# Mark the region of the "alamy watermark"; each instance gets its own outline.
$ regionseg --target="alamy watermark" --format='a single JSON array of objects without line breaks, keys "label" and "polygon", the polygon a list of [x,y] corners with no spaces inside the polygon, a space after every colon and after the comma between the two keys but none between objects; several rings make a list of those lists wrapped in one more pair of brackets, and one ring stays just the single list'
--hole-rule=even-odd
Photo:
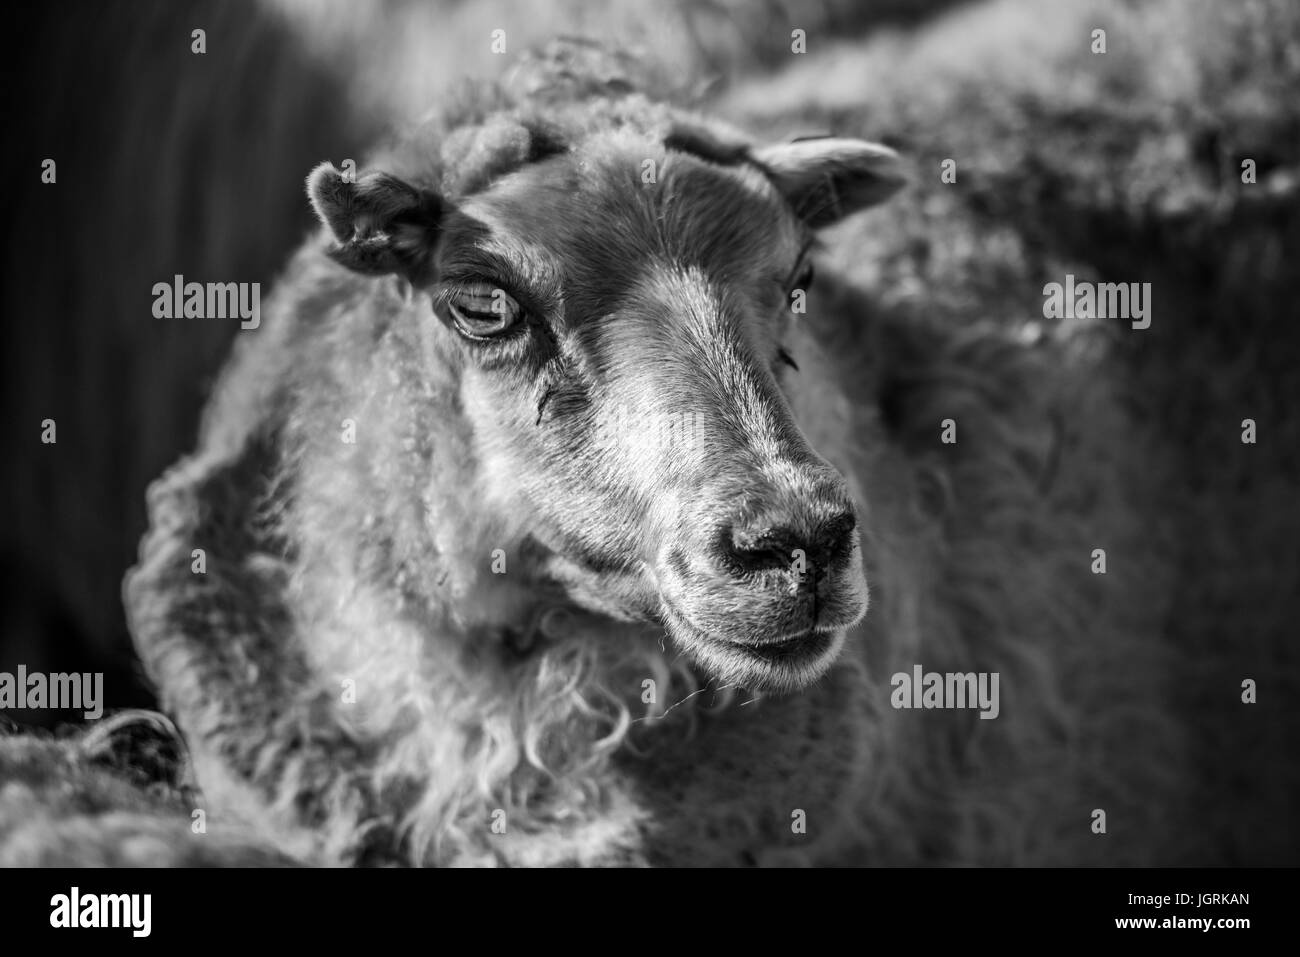
[{"label": "alamy watermark", "polygon": [[1075,281],[1073,274],[1067,274],[1064,283],[1049,282],[1043,286],[1044,297],[1043,316],[1049,319],[1070,319],[1113,318],[1130,319],[1132,329],[1147,329],[1151,323],[1151,283],[1095,283],[1088,281]]},{"label": "alamy watermark", "polygon": [[891,704],[896,709],[980,709],[980,719],[996,719],[1000,713],[999,690],[1000,674],[984,672],[954,673],[923,672],[922,665],[916,664],[911,673],[899,672],[891,677]]},{"label": "alamy watermark", "polygon": [[130,928],[134,937],[148,937],[151,932],[151,893],[105,894],[81,893],[78,886],[71,886],[69,894],[57,894],[51,897],[50,926],[54,928]]},{"label": "alamy watermark", "polygon": [[241,329],[256,329],[260,324],[260,283],[214,282],[205,283],[185,282],[183,275],[176,273],[172,283],[162,282],[155,283],[152,290],[154,296],[153,315],[157,318],[201,318],[216,319],[239,318]]},{"label": "alamy watermark", "polygon": [[24,665],[19,665],[16,673],[0,672],[0,710],[18,709],[82,710],[84,718],[94,720],[103,715],[103,673],[58,673],[28,672]]},{"label": "alamy watermark", "polygon": [[704,450],[708,431],[706,413],[693,411],[671,412],[633,408],[623,405],[598,411],[594,424],[594,440],[601,444],[634,444],[640,448],[660,454],[683,454]]}]

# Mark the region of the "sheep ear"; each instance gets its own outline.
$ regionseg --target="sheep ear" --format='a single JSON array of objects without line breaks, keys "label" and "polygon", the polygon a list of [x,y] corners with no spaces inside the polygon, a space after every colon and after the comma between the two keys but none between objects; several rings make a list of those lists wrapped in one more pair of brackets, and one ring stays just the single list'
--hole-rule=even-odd
[{"label": "sheep ear", "polygon": [[417,188],[389,174],[375,171],[358,177],[346,176],[327,161],[315,168],[307,178],[307,192],[316,214],[332,233],[336,241],[328,255],[344,266],[364,274],[400,274],[418,284],[431,278],[433,252],[443,208],[442,200],[436,193]]},{"label": "sheep ear", "polygon": [[904,165],[898,154],[884,145],[853,139],[817,137],[763,147],[753,151],[752,158],[766,173],[802,219],[814,228],[829,226],[849,215],[884,201],[907,182]]}]

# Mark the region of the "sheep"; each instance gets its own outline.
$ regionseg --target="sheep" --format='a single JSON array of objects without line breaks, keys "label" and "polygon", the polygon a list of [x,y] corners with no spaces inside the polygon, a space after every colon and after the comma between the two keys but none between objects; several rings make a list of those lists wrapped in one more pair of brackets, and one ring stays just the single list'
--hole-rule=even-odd
[{"label": "sheep", "polygon": [[[584,47],[450,105],[350,176],[325,163],[307,181],[322,228],[290,262],[256,332],[243,334],[209,406],[198,450],[149,489],[150,529],[124,593],[140,656],[187,739],[205,806],[274,836],[278,851],[305,862],[426,864],[1115,863],[1169,859],[1175,818],[1160,808],[1186,766],[1186,740],[1162,709],[1158,679],[1169,652],[1151,638],[1164,611],[1157,548],[1139,522],[1143,481],[1119,450],[1132,439],[1098,322],[1079,321],[1020,338],[992,327],[940,328],[873,301],[848,275],[809,276],[821,232],[891,197],[906,180],[903,161],[880,144],[827,136],[769,145],[647,94]],[[915,712],[891,706],[892,676],[913,670],[998,675],[1006,698],[995,721],[961,710]],[[1104,541],[1151,574],[1130,584],[1088,572],[1093,544]],[[609,427],[633,409],[642,428]],[[889,205],[863,219],[887,229]],[[1109,814],[1109,838],[1098,836],[1096,810]],[[689,412],[690,428],[664,427]]]}]

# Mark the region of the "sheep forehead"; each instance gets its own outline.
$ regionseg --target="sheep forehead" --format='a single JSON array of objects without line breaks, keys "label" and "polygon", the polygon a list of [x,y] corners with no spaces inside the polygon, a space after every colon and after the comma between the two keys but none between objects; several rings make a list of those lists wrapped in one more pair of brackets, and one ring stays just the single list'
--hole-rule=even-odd
[{"label": "sheep forehead", "polygon": [[460,206],[470,218],[488,227],[479,243],[513,259],[523,259],[546,271],[591,280],[638,273],[641,265],[658,262],[734,275],[762,263],[785,264],[803,243],[802,231],[786,204],[761,172],[745,163],[725,167],[668,148],[648,137],[616,132],[590,136],[571,150],[514,171]]}]

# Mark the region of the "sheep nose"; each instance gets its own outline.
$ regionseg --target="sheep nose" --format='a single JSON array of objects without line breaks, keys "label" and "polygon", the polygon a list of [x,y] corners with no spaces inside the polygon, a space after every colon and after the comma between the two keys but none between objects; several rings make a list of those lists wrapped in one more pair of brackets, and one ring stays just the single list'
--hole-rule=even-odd
[{"label": "sheep nose", "polygon": [[734,523],[722,529],[716,546],[720,564],[738,577],[773,571],[800,571],[806,574],[806,582],[814,582],[852,551],[857,518],[851,511],[835,510],[814,519],[800,521],[791,516],[780,518],[769,516]]}]

